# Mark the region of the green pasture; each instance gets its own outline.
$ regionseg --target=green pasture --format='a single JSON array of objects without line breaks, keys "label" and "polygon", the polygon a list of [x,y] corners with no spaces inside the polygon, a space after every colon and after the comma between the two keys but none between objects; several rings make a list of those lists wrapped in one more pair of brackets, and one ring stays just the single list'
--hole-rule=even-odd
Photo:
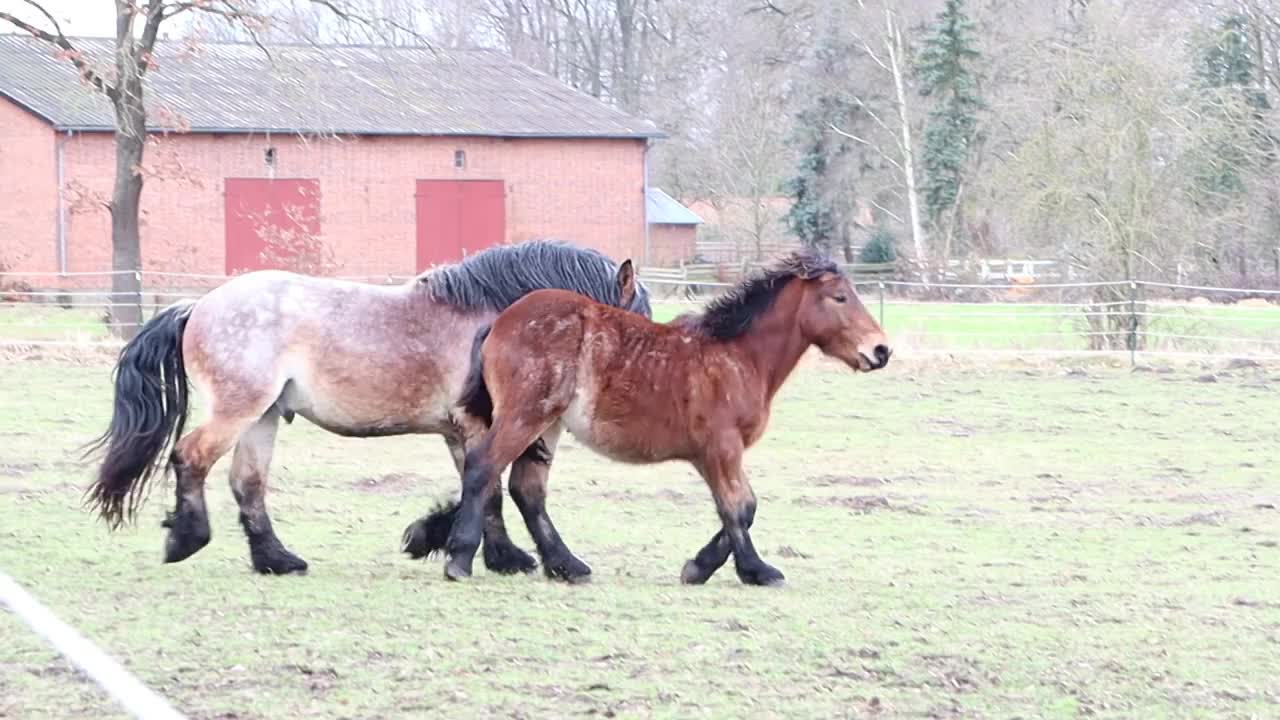
[{"label": "green pasture", "polygon": [[[679,567],[715,531],[715,513],[701,480],[680,464],[637,468],[609,463],[567,439],[556,458],[549,507],[567,541],[595,570],[594,583],[570,587],[535,577],[478,575],[465,585],[444,582],[439,561],[413,562],[396,553],[401,528],[458,485],[439,438],[341,439],[299,421],[282,429],[268,499],[280,537],[312,565],[306,577],[260,577],[251,572],[222,463],[209,480],[214,542],[184,564],[159,563],[170,484],[155,489],[136,526],[111,535],[79,507],[90,470],[78,464],[73,449],[105,426],[110,404],[107,360],[46,355],[0,361],[0,566],[193,718],[613,717],[714,718],[1260,718],[1280,716],[1280,460],[1280,372],[1268,368],[1161,367],[1137,373],[1105,363],[965,365],[900,362],[866,377],[807,360],[777,400],[769,432],[746,460],[761,505],[753,535],[765,558],[788,574],[778,589],[742,587],[728,567],[702,588],[679,585]],[[115,718],[121,711],[14,617],[0,611],[0,718]],[[888,325],[911,323],[912,307],[891,308]],[[508,524],[521,525],[509,503]]]}]

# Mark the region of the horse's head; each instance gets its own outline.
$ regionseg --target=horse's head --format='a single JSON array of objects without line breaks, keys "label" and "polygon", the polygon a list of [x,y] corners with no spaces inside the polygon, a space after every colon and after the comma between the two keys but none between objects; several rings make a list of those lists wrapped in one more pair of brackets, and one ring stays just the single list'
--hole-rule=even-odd
[{"label": "horse's head", "polygon": [[892,353],[887,337],[878,323],[861,301],[848,277],[831,263],[804,279],[805,287],[800,309],[796,318],[801,332],[808,341],[817,346],[825,354],[841,360],[856,370],[867,372],[882,368],[887,364]]}]

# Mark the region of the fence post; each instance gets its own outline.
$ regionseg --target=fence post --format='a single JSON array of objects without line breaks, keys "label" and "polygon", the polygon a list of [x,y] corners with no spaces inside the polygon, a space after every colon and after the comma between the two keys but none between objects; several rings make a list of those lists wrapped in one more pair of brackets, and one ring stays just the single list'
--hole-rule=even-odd
[{"label": "fence post", "polygon": [[1138,317],[1136,311],[1136,305],[1137,283],[1131,279],[1129,282],[1129,297],[1130,327],[1128,339],[1128,343],[1131,357],[1131,367],[1136,367],[1136,358],[1138,323]]},{"label": "fence post", "polygon": [[884,328],[885,287],[885,283],[882,279],[878,281],[879,297],[879,323],[882,329]]},{"label": "fence post", "polygon": [[137,327],[134,332],[140,331],[141,327],[145,324],[146,319],[144,313],[142,274],[141,270],[135,270],[134,274],[137,285],[135,301],[138,323]]}]

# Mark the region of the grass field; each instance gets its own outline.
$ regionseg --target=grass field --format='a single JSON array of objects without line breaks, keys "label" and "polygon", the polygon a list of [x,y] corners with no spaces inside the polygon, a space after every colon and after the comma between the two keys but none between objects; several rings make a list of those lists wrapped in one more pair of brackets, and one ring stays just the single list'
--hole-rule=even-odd
[{"label": "grass field", "polygon": [[[1086,350],[1088,328],[1080,309],[1052,304],[907,302],[890,300],[883,306],[883,322],[899,347],[934,350],[971,349],[1009,350]],[[1148,333],[1146,347],[1155,350],[1250,355],[1280,356],[1280,305],[1264,306],[1153,304],[1144,307],[1144,332]],[[0,304],[0,339],[83,342],[107,340],[110,335],[99,310],[63,309],[53,305]],[[680,313],[695,310],[699,306],[689,303],[657,302],[654,309],[655,318],[665,322]],[[874,315],[881,315],[878,298],[873,291],[864,298]]]},{"label": "grass field", "polygon": [[[678,570],[716,526],[708,493],[690,470],[678,465],[639,468],[611,464],[568,442],[556,458],[550,508],[567,541],[596,570],[593,584],[571,588],[534,577],[477,576],[467,584],[446,584],[438,561],[414,563],[396,554],[401,528],[457,485],[439,438],[343,440],[299,422],[282,430],[269,499],[281,538],[312,564],[308,577],[260,577],[251,573],[222,463],[208,485],[215,540],[185,564],[160,565],[163,514],[172,486],[154,492],[137,528],[111,535],[78,507],[88,471],[75,464],[71,449],[103,428],[109,407],[106,362],[26,359],[0,363],[0,566],[194,718],[607,717],[1263,718],[1280,716],[1280,502],[1275,484],[1280,433],[1280,372],[1266,369],[1217,370],[1211,383],[1199,367],[1135,373],[1101,364],[969,366],[895,362],[883,373],[861,377],[808,361],[778,399],[769,433],[747,458],[761,504],[754,536],[764,556],[789,576],[783,589],[743,588],[728,567],[704,587],[681,587]],[[114,705],[10,616],[0,612],[0,718],[120,717]]]}]

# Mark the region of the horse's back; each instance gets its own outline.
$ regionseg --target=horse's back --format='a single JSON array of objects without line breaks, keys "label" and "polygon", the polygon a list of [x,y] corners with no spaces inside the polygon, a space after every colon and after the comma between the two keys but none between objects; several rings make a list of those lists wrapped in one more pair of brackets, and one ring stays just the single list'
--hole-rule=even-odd
[{"label": "horse's back", "polygon": [[[206,393],[225,397],[252,396],[257,404],[283,396],[292,409],[328,427],[343,429],[387,423],[410,428],[422,414],[440,415],[421,408],[433,404],[439,383],[462,374],[461,369],[445,378],[441,364],[456,365],[445,338],[459,320],[453,314],[429,312],[415,304],[406,286],[379,286],[310,277],[282,271],[260,271],[236,277],[203,297],[192,310],[184,340],[184,355],[197,385]],[[406,397],[407,386],[421,388],[410,397]]]}]

